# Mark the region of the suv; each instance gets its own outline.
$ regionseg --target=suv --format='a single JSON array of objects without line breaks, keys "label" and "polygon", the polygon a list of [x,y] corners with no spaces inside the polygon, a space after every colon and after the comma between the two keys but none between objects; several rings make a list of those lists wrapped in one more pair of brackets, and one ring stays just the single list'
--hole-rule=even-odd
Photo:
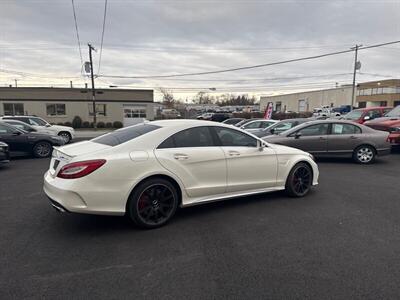
[{"label": "suv", "polygon": [[374,129],[389,132],[389,136],[388,139],[392,145],[400,145],[400,105],[399,105],[384,115],[383,117],[377,118],[371,121],[365,122],[364,125],[368,126]]},{"label": "suv", "polygon": [[71,127],[56,125],[52,125],[43,119],[39,117],[35,116],[5,116],[1,118],[0,119],[4,120],[16,120],[21,121],[30,125],[33,127],[38,129],[39,131],[45,129],[52,132],[57,135],[63,138],[66,144],[70,142],[74,137],[75,136],[75,132],[73,128]]},{"label": "suv", "polygon": [[367,107],[369,108],[364,108],[356,109],[343,116],[343,119],[352,121],[357,123],[362,124],[367,121],[373,120],[373,119],[381,117],[392,109],[391,107]]}]

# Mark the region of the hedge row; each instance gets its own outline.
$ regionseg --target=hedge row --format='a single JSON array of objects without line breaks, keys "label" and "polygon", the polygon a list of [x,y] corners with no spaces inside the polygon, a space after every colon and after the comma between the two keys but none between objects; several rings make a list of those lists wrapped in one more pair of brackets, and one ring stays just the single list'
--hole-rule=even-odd
[{"label": "hedge row", "polygon": [[[60,125],[72,127],[76,129],[83,128],[93,128],[93,122],[83,121],[82,120],[79,116],[75,116],[72,122],[58,123],[56,125]],[[122,122],[118,121],[114,121],[116,122],[97,122],[97,128],[122,128],[123,126]]]},{"label": "hedge row", "polygon": [[[274,112],[272,115],[272,119],[276,120],[280,120],[298,118],[307,118],[312,116],[312,112],[302,112],[298,113],[294,112],[287,113],[279,112]],[[264,113],[259,112],[245,113],[240,112],[242,113],[233,113],[233,116],[239,118],[244,118],[248,119],[253,118],[263,118],[264,114]]]}]

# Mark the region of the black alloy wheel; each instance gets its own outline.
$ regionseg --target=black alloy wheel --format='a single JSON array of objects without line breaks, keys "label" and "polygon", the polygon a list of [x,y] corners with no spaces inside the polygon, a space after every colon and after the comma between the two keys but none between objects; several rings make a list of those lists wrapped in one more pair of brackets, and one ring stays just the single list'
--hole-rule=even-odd
[{"label": "black alloy wheel", "polygon": [[52,145],[48,142],[43,141],[35,144],[35,145],[33,148],[33,155],[38,158],[46,158],[50,156],[52,152]]},{"label": "black alloy wheel", "polygon": [[131,220],[140,227],[149,228],[154,228],[162,226],[170,220],[175,213],[178,205],[178,194],[173,184],[166,180],[160,178],[160,179],[155,178],[147,181],[139,185],[135,190],[131,196],[128,205],[128,214]]},{"label": "black alloy wheel", "polygon": [[290,172],[287,180],[285,188],[288,195],[294,197],[303,197],[308,193],[311,188],[312,182],[312,171],[309,165],[305,163],[297,163]]}]

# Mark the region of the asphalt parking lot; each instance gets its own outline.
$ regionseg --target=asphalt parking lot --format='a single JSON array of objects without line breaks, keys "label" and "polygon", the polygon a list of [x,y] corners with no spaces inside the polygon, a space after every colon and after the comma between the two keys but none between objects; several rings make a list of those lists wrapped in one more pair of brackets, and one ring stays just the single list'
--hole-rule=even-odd
[{"label": "asphalt parking lot", "polygon": [[290,299],[301,298],[324,299],[396,299],[400,294],[400,153],[379,159],[375,165],[360,166],[346,160],[320,160],[320,184],[308,197],[293,200],[280,193],[266,194],[188,208],[180,210],[170,224],[157,230],[138,230],[121,217],[92,216],[57,213],[49,204],[42,190],[42,177],[48,166],[48,159],[19,159],[0,169],[0,299],[40,298],[157,299],[256,299],[279,298]]}]

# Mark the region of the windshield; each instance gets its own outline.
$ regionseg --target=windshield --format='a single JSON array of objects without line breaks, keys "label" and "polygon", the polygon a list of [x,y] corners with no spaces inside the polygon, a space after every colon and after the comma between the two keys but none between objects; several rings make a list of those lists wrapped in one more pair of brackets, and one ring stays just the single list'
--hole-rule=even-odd
[{"label": "windshield", "polygon": [[48,123],[45,121],[39,118],[29,118],[30,123],[31,125],[42,126],[46,126]]},{"label": "windshield", "polygon": [[344,119],[351,120],[356,120],[360,119],[363,113],[363,111],[361,110],[354,110],[350,112],[344,116]]},{"label": "windshield", "polygon": [[297,123],[293,121],[281,121],[267,128],[268,131],[271,131],[272,128],[274,130],[274,134],[278,134],[290,129]]},{"label": "windshield", "polygon": [[400,105],[396,107],[384,115],[384,116],[389,117],[400,117]]},{"label": "windshield", "polygon": [[158,126],[149,124],[139,124],[125,128],[121,129],[112,132],[93,139],[90,141],[102,144],[111,146],[115,146],[126,142],[136,138],[147,133],[162,127]]}]

